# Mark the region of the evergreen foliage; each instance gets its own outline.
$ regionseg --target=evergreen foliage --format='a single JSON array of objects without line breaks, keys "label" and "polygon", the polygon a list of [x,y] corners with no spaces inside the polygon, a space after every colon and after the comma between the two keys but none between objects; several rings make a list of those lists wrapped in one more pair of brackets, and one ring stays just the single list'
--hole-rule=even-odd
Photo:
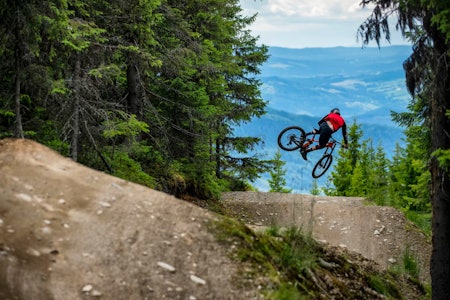
[{"label": "evergreen foliage", "polygon": [[[328,179],[334,184],[334,188],[329,188],[326,193],[329,195],[351,196],[350,192],[352,184],[352,179],[353,171],[355,170],[359,160],[360,152],[361,138],[363,134],[362,130],[355,120],[348,128],[348,149],[340,148],[338,154],[339,159],[337,161],[334,166],[334,169]],[[358,184],[358,181],[353,180],[353,184]]]},{"label": "evergreen foliage", "polygon": [[275,153],[275,155],[273,160],[274,166],[274,168],[270,172],[271,179],[268,180],[270,188],[270,192],[290,193],[292,190],[285,187],[286,185],[286,181],[285,177],[286,171],[283,167],[286,163],[281,160],[281,154],[279,150]]},{"label": "evergreen foliage", "polygon": [[233,126],[264,114],[266,104],[261,98],[259,88],[261,84],[256,75],[260,72],[259,68],[267,59],[267,48],[256,44],[257,40],[246,27],[254,21],[255,16],[243,16],[238,0],[180,1],[167,0],[123,1],[81,1],[51,0],[40,3],[29,1],[13,1],[11,6],[4,2],[0,13],[2,28],[0,32],[1,47],[0,120],[1,137],[9,136],[33,138],[88,166],[107,171],[124,178],[180,196],[187,194],[202,198],[217,198],[221,191],[232,189],[248,189],[251,182],[271,167],[271,162],[247,154],[262,140],[253,137],[233,138]]},{"label": "evergreen foliage", "polygon": [[[378,145],[376,150],[369,139],[363,141],[359,140],[363,135],[360,125],[355,122],[349,127],[349,151],[341,148],[334,169],[328,179],[332,185],[324,191],[328,195],[365,197],[378,205],[388,205],[400,209],[414,222],[427,232],[430,233],[430,218],[431,206],[429,200],[429,188],[430,174],[426,167],[426,163],[429,156],[429,149],[423,146],[427,143],[423,133],[418,135],[419,127],[410,125],[405,131],[407,138],[406,148],[402,148],[397,144],[395,152],[391,161],[387,158],[382,146]],[[401,116],[394,114],[396,120]]]},{"label": "evergreen foliage", "polygon": [[[450,136],[447,131],[450,126],[450,119],[448,115],[450,108],[450,68],[448,63],[450,55],[450,23],[449,18],[450,2],[446,0],[407,0],[403,1],[393,0],[364,0],[363,5],[375,4],[372,14],[361,26],[358,33],[366,45],[371,40],[375,40],[379,44],[382,35],[390,39],[389,16],[397,17],[396,29],[400,29],[403,35],[413,43],[413,53],[404,63],[407,88],[413,98],[411,104],[414,108],[412,112],[427,130],[421,130],[430,133],[430,140],[425,136],[425,141],[430,144],[429,150],[432,154],[427,162],[430,178],[429,198],[432,206],[432,238],[433,250],[431,260],[431,266],[432,288],[433,298],[440,299],[448,298],[450,294],[450,287],[448,283],[450,279],[450,259],[448,252],[450,245],[450,203],[448,199],[450,192],[450,177],[448,173],[448,152],[450,148]],[[423,186],[427,179],[426,175],[421,178],[419,185],[411,185],[413,193],[419,192],[418,186]],[[422,168],[421,162],[416,160],[409,171],[413,174]],[[413,206],[422,205],[421,201],[412,201],[408,198],[404,199]]]},{"label": "evergreen foliage", "polygon": [[313,195],[320,195],[322,189],[320,188],[318,184],[317,179],[313,179],[312,184],[310,191],[310,194]]}]

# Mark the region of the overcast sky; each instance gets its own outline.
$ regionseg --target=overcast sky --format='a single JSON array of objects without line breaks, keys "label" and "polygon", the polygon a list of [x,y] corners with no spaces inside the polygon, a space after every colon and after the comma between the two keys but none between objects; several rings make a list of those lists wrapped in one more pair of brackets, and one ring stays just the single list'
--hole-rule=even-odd
[{"label": "overcast sky", "polygon": [[[257,19],[250,28],[254,34],[260,37],[259,42],[266,45],[293,48],[349,46],[361,47],[361,42],[356,42],[356,33],[358,28],[371,13],[370,9],[362,9],[359,4],[361,0],[239,0],[244,15],[252,15],[258,13]],[[395,30],[395,26],[391,26],[391,45],[405,44],[409,44]],[[383,40],[381,47],[390,45]],[[369,46],[377,46],[374,41]]]}]

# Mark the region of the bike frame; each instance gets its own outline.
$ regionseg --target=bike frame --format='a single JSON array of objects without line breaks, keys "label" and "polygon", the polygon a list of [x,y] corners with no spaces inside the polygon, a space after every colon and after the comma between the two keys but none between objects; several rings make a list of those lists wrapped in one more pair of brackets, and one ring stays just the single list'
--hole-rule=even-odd
[{"label": "bike frame", "polygon": [[[320,141],[316,137],[316,135],[321,135],[314,129],[317,133],[310,132],[306,133],[304,129],[298,126],[290,126],[285,128],[279,133],[277,141],[280,148],[286,151],[294,151],[300,149],[305,149],[314,143],[318,143]],[[328,170],[332,163],[333,159],[333,154],[336,144],[341,144],[331,136],[328,142],[325,147],[325,151],[323,152],[322,156],[313,167],[312,174],[313,178],[318,178],[324,174]],[[317,150],[324,149],[322,148],[316,149]]]},{"label": "bike frame", "polygon": [[[324,149],[325,148],[325,151],[323,155],[330,154],[332,154],[336,146],[336,144],[341,144],[332,137],[329,138],[331,139],[327,142],[326,147],[320,149]],[[310,133],[305,136],[307,137],[312,135],[312,137],[308,139],[308,137],[303,144],[302,148],[306,148],[313,144],[314,143],[319,143],[319,140],[315,138],[318,133]]]}]

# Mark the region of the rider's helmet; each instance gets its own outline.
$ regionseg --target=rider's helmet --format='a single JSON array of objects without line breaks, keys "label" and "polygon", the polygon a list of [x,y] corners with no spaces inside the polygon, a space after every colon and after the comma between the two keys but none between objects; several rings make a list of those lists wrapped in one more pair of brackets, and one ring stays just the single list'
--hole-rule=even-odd
[{"label": "rider's helmet", "polygon": [[329,112],[332,113],[339,114],[340,116],[340,112],[339,108],[334,108]]}]

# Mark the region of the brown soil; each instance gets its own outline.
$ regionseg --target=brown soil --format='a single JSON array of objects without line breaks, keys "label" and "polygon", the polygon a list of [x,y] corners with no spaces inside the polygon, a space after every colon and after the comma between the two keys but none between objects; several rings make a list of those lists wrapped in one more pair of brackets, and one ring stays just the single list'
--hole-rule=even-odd
[{"label": "brown soil", "polygon": [[306,233],[311,233],[314,238],[334,246],[348,249],[361,254],[366,258],[375,261],[384,269],[401,262],[406,251],[413,255],[419,264],[421,281],[430,283],[429,265],[431,254],[431,239],[424,234],[399,211],[391,207],[365,205],[363,198],[339,197],[330,197],[279,193],[237,192],[223,194],[222,201],[233,216],[248,224],[259,226],[273,226],[290,227],[294,226],[300,228]]},{"label": "brown soil", "polygon": [[236,287],[231,276],[237,272],[237,264],[230,260],[226,252],[206,228],[207,223],[217,218],[215,214],[173,197],[84,167],[36,143],[26,140],[7,140],[0,140],[0,299],[83,299],[93,297],[108,299],[249,299],[257,298],[257,290],[250,286],[246,289]]},{"label": "brown soil", "polygon": [[[211,222],[220,219],[220,215],[168,195],[85,167],[59,155],[40,144],[27,140],[3,139],[0,143],[0,299],[149,299],[261,299],[259,283],[255,281],[244,281],[241,274],[242,264],[230,258],[228,249],[218,242],[208,227]],[[386,267],[391,259],[397,259],[407,244],[419,255],[424,268],[421,277],[428,280],[427,263],[430,252],[430,245],[399,212],[389,208],[363,206],[361,199],[316,197],[301,195],[254,193],[229,193],[224,195],[223,204],[229,212],[255,227],[275,224],[282,226],[297,225],[312,232],[315,238],[326,241],[331,245],[356,251]]]}]

